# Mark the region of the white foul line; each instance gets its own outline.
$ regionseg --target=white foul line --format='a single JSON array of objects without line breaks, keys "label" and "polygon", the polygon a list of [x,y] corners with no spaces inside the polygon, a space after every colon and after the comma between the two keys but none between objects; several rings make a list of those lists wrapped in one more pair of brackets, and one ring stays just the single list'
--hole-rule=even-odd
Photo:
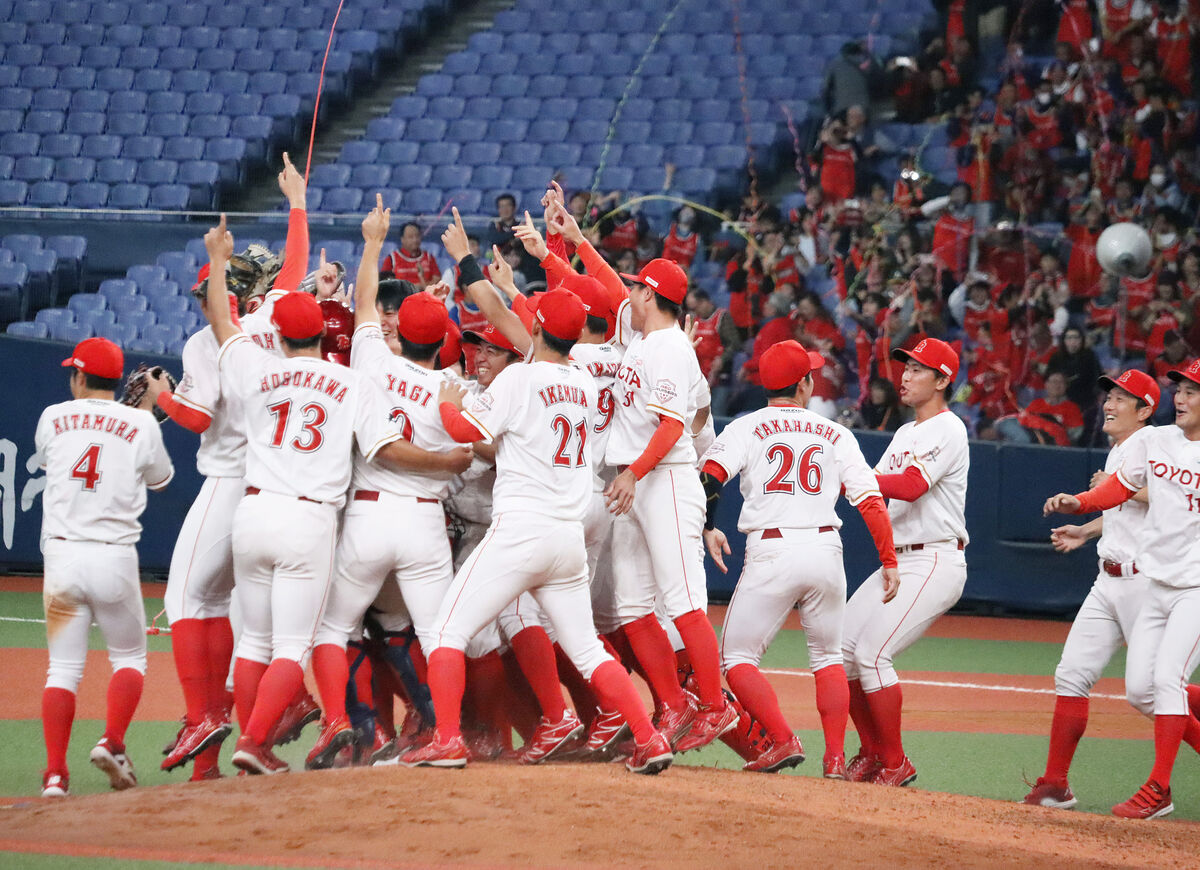
[{"label": "white foul line", "polygon": [[[8,622],[45,625],[45,620],[38,618],[31,618],[4,616],[0,616],[0,622]],[[147,628],[147,634],[151,634],[155,633],[162,634],[166,634],[170,633],[170,628],[165,626],[157,627],[157,632],[152,632]]]},{"label": "white foul line", "polygon": [[[905,678],[900,681],[906,685],[915,685],[970,690],[981,690],[1046,695],[1056,695],[1056,690],[1024,687],[980,684],[976,683],[911,679]],[[762,673],[773,675],[811,677],[811,671],[790,669],[762,669]],[[1126,700],[1125,695],[1120,695],[1092,692],[1089,697],[1097,699],[1116,700],[1121,701]]]}]

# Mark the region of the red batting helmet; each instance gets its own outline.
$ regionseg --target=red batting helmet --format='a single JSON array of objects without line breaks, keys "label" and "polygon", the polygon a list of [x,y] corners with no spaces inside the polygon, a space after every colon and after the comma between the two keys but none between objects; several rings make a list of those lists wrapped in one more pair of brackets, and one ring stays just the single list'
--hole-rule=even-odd
[{"label": "red batting helmet", "polygon": [[355,325],[354,316],[350,309],[338,300],[326,299],[319,303],[325,324],[325,333],[321,342],[321,352],[324,359],[344,365],[349,366],[351,343]]}]

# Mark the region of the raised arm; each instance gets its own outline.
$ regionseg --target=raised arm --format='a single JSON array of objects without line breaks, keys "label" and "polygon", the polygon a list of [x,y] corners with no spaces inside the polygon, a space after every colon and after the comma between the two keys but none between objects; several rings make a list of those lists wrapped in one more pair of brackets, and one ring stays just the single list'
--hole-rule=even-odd
[{"label": "raised arm", "polygon": [[276,278],[273,289],[288,292],[295,290],[307,273],[310,242],[308,234],[306,203],[306,182],[291,162],[286,151],[283,155],[284,168],[278,175],[279,187],[289,203],[288,229],[283,264]]},{"label": "raised arm", "polygon": [[377,193],[375,207],[362,222],[362,232],[364,240],[364,249],[357,273],[355,284],[355,328],[368,323],[378,324],[380,320],[376,307],[379,279],[378,264],[383,244],[388,232],[390,223],[390,209],[383,209],[382,195]]},{"label": "raised arm", "polygon": [[563,207],[557,206],[548,212],[548,221],[552,221],[556,232],[569,242],[575,244],[577,253],[583,262],[587,274],[599,280],[609,292],[611,309],[616,312],[628,296],[629,291],[618,274],[596,250],[584,236],[573,216]]},{"label": "raised arm", "polygon": [[467,237],[458,211],[455,206],[452,210],[454,220],[442,235],[442,242],[447,252],[458,264],[460,272],[460,283],[473,303],[496,329],[519,349],[528,349],[531,344],[531,338],[518,316],[504,305],[495,289],[484,277],[476,258],[471,254]]},{"label": "raised arm", "polygon": [[219,347],[232,337],[240,333],[240,328],[233,322],[227,295],[226,269],[234,248],[233,236],[226,228],[226,217],[222,212],[218,226],[212,228],[205,234],[204,241],[210,260],[210,271],[206,287],[206,302],[202,309],[211,326]]}]

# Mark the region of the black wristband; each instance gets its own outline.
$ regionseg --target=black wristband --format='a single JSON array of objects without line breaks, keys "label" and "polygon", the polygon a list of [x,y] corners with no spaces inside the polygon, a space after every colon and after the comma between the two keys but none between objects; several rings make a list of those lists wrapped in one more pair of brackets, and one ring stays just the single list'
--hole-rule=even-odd
[{"label": "black wristband", "polygon": [[704,529],[708,530],[715,529],[717,509],[723,482],[707,472],[701,472],[701,481],[706,497],[706,516]]},{"label": "black wristband", "polygon": [[480,267],[474,255],[468,253],[457,263],[460,271],[459,280],[460,286],[467,287],[475,283],[486,280]]}]

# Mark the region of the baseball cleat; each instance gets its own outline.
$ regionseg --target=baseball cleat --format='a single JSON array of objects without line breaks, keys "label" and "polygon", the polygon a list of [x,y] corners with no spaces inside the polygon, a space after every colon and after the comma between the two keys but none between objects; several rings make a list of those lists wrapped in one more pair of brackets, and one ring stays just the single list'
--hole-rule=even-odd
[{"label": "baseball cleat", "polygon": [[102,771],[108,776],[112,790],[123,790],[137,786],[137,778],[132,764],[125,753],[124,748],[104,737],[93,748],[90,753],[90,760],[92,764]]},{"label": "baseball cleat", "polygon": [[300,696],[292,701],[281,716],[268,738],[268,745],[273,747],[292,742],[298,739],[306,725],[321,718],[321,711],[315,700],[306,690]]},{"label": "baseball cleat", "polygon": [[633,754],[625,763],[626,768],[633,773],[648,775],[656,775],[669,767],[673,760],[673,754],[666,738],[660,732],[655,732],[652,738],[644,744],[637,745]]},{"label": "baseball cleat", "polygon": [[521,750],[520,761],[525,764],[538,764],[550,759],[557,752],[564,749],[584,734],[584,727],[576,715],[569,710],[564,712],[562,720],[556,723],[551,722],[544,717],[539,722],[528,743]]},{"label": "baseball cleat", "polygon": [[399,757],[399,764],[408,767],[428,767],[461,768],[467,765],[468,757],[467,748],[460,733],[444,741],[435,733],[434,739],[426,745],[410,749]]},{"label": "baseball cleat", "polygon": [[68,795],[69,791],[69,778],[67,774],[47,771],[44,775],[43,780],[43,788],[41,792],[41,797],[48,798],[64,797]]},{"label": "baseball cleat", "polygon": [[901,764],[894,768],[880,768],[870,781],[876,784],[901,787],[906,786],[916,780],[917,776],[915,768],[906,755]]},{"label": "baseball cleat", "polygon": [[224,741],[232,731],[232,726],[215,714],[210,714],[198,723],[186,724],[174,747],[161,764],[161,770],[170,771],[184,764],[209,746],[218,745]]},{"label": "baseball cleat", "polygon": [[773,773],[789,768],[797,766],[805,760],[804,752],[799,738],[793,735],[791,739],[785,742],[777,744],[763,753],[757,758],[745,764],[743,770],[752,772]]},{"label": "baseball cleat", "polygon": [[308,770],[325,769],[331,767],[339,751],[355,742],[356,733],[347,717],[341,716],[332,722],[324,723],[318,739],[306,759],[304,767]]},{"label": "baseball cleat", "polygon": [[674,750],[693,726],[697,709],[689,700],[682,709],[674,708],[664,703],[655,725],[659,732],[663,735]]},{"label": "baseball cleat", "polygon": [[466,744],[470,761],[492,761],[500,757],[505,747],[499,733],[490,728],[472,728],[469,734],[464,734],[464,740]]},{"label": "baseball cleat", "polygon": [[861,752],[854,757],[846,764],[846,779],[852,782],[870,782],[877,772],[884,766],[877,756],[865,754]]},{"label": "baseball cleat", "polygon": [[846,763],[843,755],[838,754],[824,759],[823,764],[823,777],[827,779],[844,781],[848,779]]},{"label": "baseball cleat", "polygon": [[1059,809],[1070,809],[1076,806],[1078,802],[1065,780],[1061,784],[1044,778],[1039,778],[1023,800],[1023,804]]},{"label": "baseball cleat", "polygon": [[691,727],[675,746],[675,752],[681,753],[700,748],[707,745],[736,726],[739,714],[733,706],[727,703],[719,708],[700,707],[697,711]]},{"label": "baseball cleat", "polygon": [[389,738],[384,730],[376,723],[373,743],[366,763],[371,766],[397,759],[400,753],[400,746],[396,737]]},{"label": "baseball cleat", "polygon": [[188,726],[186,715],[180,718],[180,727],[176,735],[170,742],[166,744],[162,750],[162,755],[166,756],[171,754],[177,745],[179,740]]},{"label": "baseball cleat", "polygon": [[1157,782],[1151,780],[1142,786],[1136,794],[1126,801],[1111,808],[1113,815],[1123,818],[1145,820],[1161,818],[1173,812],[1174,808],[1169,787],[1164,790]]},{"label": "baseball cleat", "polygon": [[632,736],[632,732],[622,716],[616,712],[608,712],[601,710],[594,719],[584,748],[588,754],[599,756],[606,756],[613,752],[620,743]]},{"label": "baseball cleat", "polygon": [[288,764],[275,756],[267,746],[255,744],[247,735],[243,735],[238,739],[232,759],[232,763],[245,773],[253,775],[270,775],[289,772]]}]

